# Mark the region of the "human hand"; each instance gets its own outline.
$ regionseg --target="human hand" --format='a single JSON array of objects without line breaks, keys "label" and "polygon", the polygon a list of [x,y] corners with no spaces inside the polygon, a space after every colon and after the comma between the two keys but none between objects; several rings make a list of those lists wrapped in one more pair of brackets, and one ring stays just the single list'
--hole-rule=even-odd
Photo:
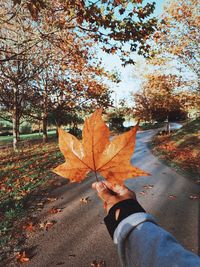
[{"label": "human hand", "polygon": [[104,182],[96,182],[92,184],[92,188],[97,190],[99,196],[104,202],[104,207],[108,213],[111,208],[116,204],[119,202],[124,201],[122,200],[132,199],[136,200],[136,196],[134,192],[130,190],[125,186],[116,185],[112,185],[111,183],[107,181],[102,181]]}]

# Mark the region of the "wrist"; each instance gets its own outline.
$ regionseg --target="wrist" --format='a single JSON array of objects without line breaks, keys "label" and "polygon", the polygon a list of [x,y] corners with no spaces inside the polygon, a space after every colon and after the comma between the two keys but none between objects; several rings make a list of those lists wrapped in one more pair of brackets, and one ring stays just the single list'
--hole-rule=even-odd
[{"label": "wrist", "polygon": [[[136,199],[127,199],[119,202],[112,206],[109,211],[107,216],[104,219],[106,226],[111,237],[113,238],[113,235],[115,230],[120,222],[127,217],[132,214],[139,212],[145,212],[145,211],[137,201]],[[117,209],[119,212],[117,218],[116,217],[116,213]]]}]

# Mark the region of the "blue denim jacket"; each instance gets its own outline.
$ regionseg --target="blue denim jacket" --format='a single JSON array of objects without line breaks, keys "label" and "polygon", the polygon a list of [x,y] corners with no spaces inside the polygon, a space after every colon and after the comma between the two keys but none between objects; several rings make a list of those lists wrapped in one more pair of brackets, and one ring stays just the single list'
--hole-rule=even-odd
[{"label": "blue denim jacket", "polygon": [[119,257],[120,257],[121,265],[124,267],[200,267],[200,258],[196,255],[188,251],[181,246],[172,235],[157,225],[154,218],[149,214],[143,212],[139,212],[131,215],[121,221],[117,227],[114,233],[114,243],[117,244]]}]

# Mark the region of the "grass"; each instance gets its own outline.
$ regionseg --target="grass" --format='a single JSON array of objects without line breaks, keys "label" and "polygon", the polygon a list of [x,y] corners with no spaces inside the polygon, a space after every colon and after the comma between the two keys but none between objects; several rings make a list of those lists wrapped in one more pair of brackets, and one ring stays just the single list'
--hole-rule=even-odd
[{"label": "grass", "polygon": [[[20,140],[31,140],[42,139],[42,133],[34,133],[30,134],[20,134]],[[12,142],[13,138],[12,136],[0,136],[0,145],[2,145],[7,144]],[[56,131],[54,130],[48,132],[48,136],[54,136],[56,135]]]},{"label": "grass", "polygon": [[165,136],[161,136],[157,135],[154,139],[153,144],[153,150],[161,159],[165,160],[172,166],[180,170],[191,177],[194,181],[199,181],[200,173],[200,160],[199,162],[200,154],[200,118],[191,121],[186,124],[179,130],[174,133]]},{"label": "grass", "polygon": [[0,156],[1,163],[0,182],[0,247],[6,247],[13,237],[13,231],[15,228],[17,222],[27,214],[26,202],[29,196],[38,188],[44,185],[54,177],[54,174],[50,170],[63,161],[63,159],[59,150],[57,142],[52,140],[52,141],[46,144],[33,144],[21,149],[18,153],[14,153],[11,149],[2,149],[2,152]]}]

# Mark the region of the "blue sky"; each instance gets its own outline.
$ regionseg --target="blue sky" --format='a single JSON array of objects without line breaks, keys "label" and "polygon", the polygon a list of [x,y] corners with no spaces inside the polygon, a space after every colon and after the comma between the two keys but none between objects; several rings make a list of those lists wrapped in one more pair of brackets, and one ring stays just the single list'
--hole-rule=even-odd
[{"label": "blue sky", "polygon": [[[113,94],[113,98],[115,102],[119,102],[119,99],[125,98],[129,99],[130,97],[130,92],[135,91],[136,91],[140,88],[142,80],[138,77],[134,77],[135,68],[133,65],[129,65],[125,67],[122,66],[122,63],[117,55],[110,55],[106,53],[102,52],[98,55],[102,58],[102,62],[105,68],[106,69],[110,71],[114,69],[117,69],[121,75],[121,81],[118,85],[113,83],[109,85],[114,92]],[[146,3],[155,2],[156,4],[155,10],[154,12],[154,16],[158,16],[162,13],[163,9],[163,0],[155,1],[150,1],[146,0],[142,3]],[[141,56],[135,55],[134,58],[137,62],[137,60],[141,61],[145,60]]]}]

